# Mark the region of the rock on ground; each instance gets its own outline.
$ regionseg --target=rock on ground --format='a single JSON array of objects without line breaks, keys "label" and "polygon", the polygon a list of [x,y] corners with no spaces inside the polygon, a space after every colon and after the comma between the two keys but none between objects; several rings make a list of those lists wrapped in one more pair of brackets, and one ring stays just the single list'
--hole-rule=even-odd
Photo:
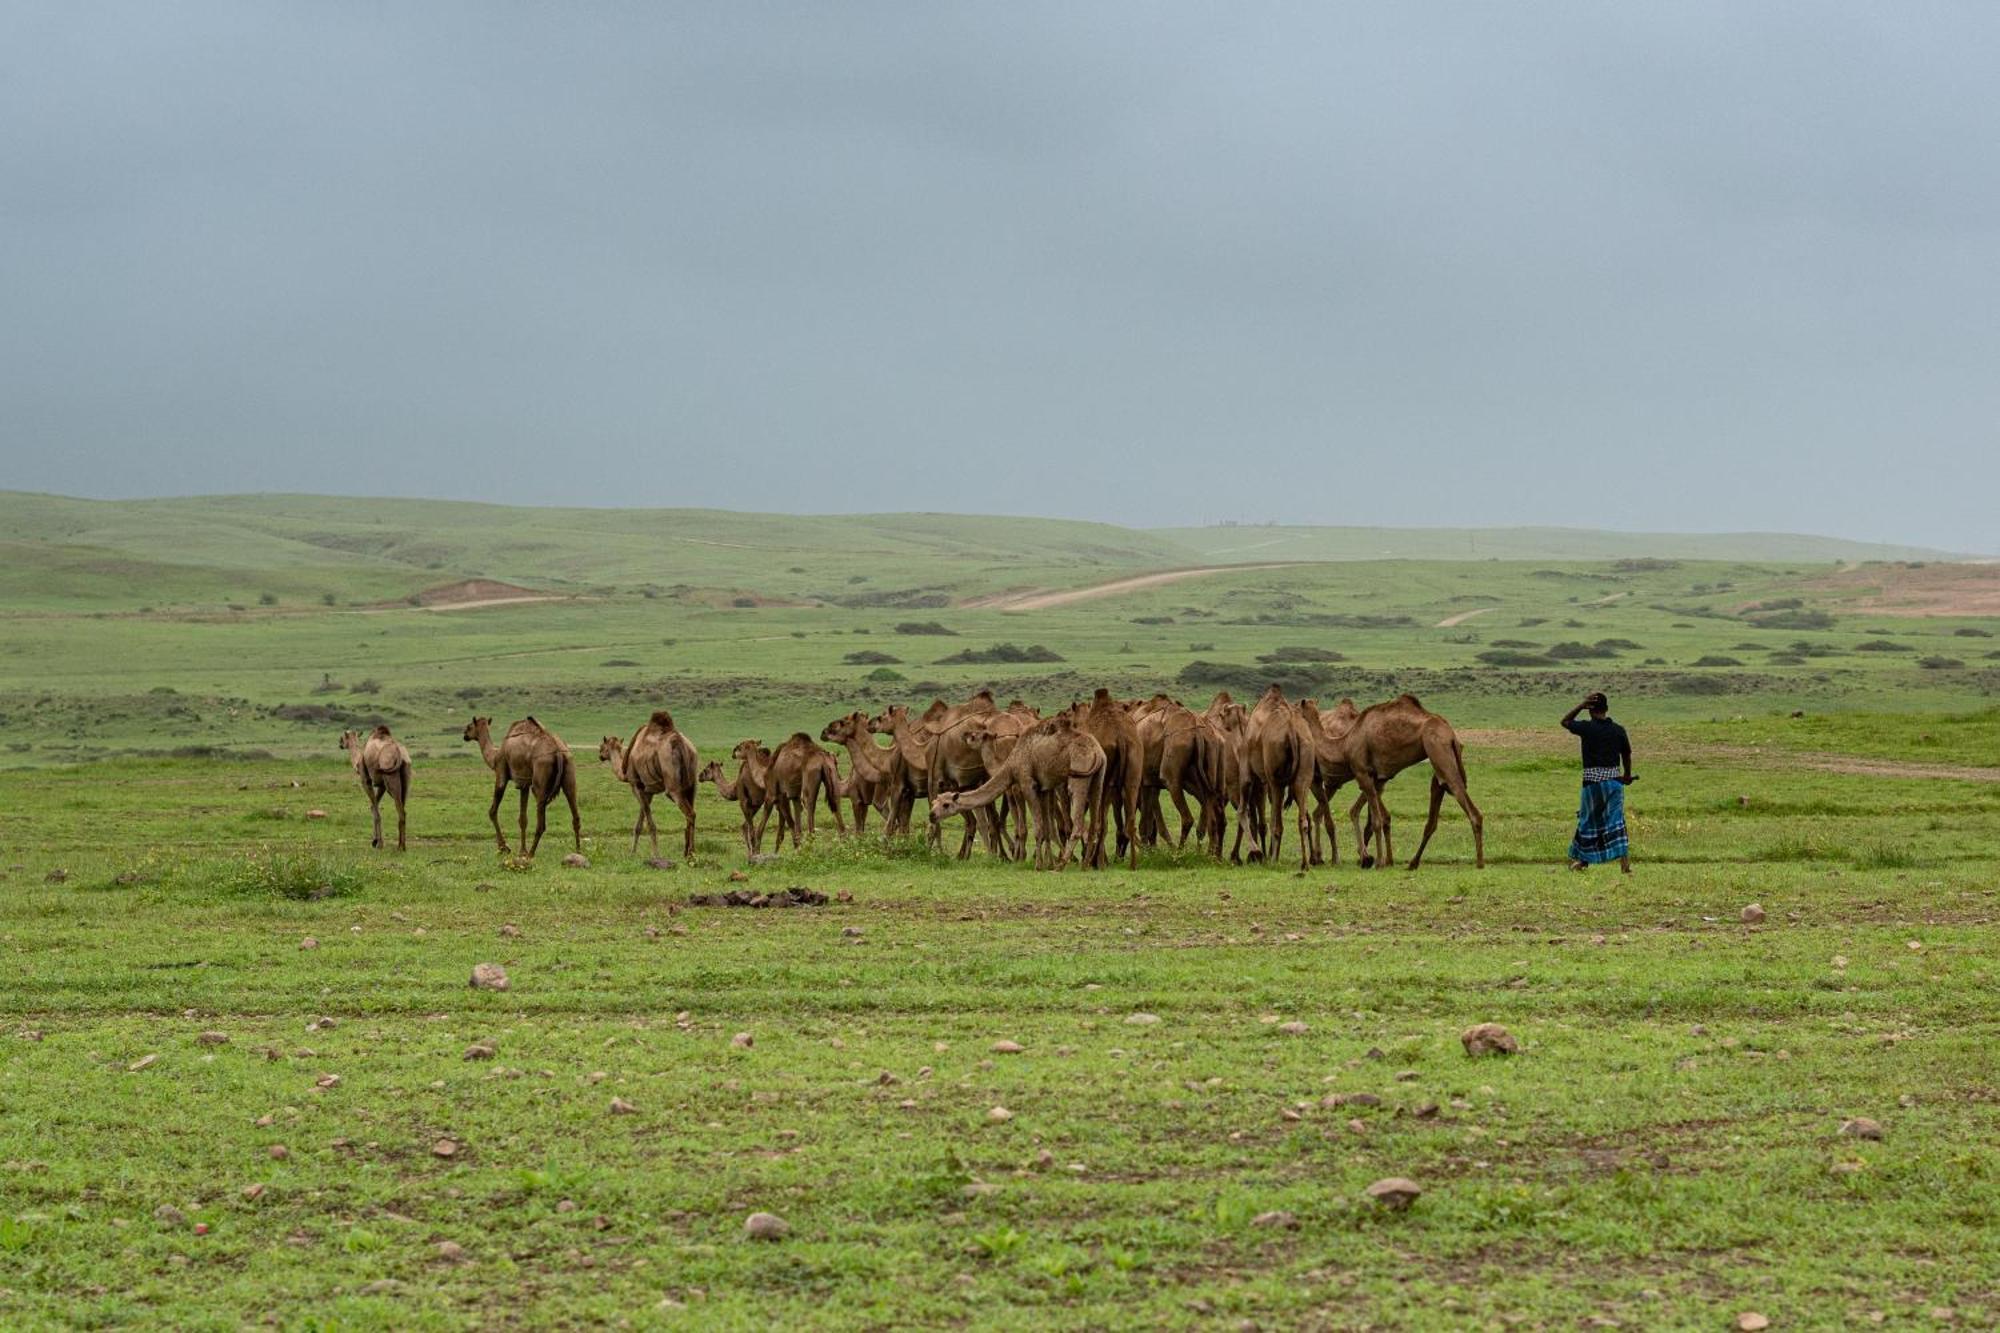
[{"label": "rock on ground", "polygon": [[774,1241],[784,1238],[790,1231],[789,1223],[776,1214],[759,1211],[751,1214],[745,1220],[744,1229],[746,1238],[765,1241]]},{"label": "rock on ground", "polygon": [[1510,1055],[1518,1052],[1518,1042],[1506,1028],[1499,1024],[1489,1022],[1477,1024],[1461,1033],[1461,1041],[1468,1056],[1477,1057],[1489,1055]]},{"label": "rock on ground", "polygon": [[495,963],[479,963],[473,967],[469,984],[472,988],[496,991],[507,991],[510,987],[510,980],[504,968]]}]

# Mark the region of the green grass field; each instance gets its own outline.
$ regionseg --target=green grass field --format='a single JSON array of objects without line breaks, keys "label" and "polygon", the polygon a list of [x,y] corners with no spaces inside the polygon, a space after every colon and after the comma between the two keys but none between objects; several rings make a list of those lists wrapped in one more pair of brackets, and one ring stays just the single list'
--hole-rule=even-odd
[{"label": "green grass field", "polygon": [[[396,502],[397,555],[357,545],[349,500],[162,501],[125,508],[7,499],[0,538],[23,547],[0,592],[0,1327],[350,1328],[581,1327],[1727,1328],[1757,1310],[1777,1329],[2000,1324],[2000,781],[1992,616],[1887,614],[1831,565],[1764,560],[1365,560],[1226,573],[1028,612],[963,603],[1215,561],[1183,535],[1015,521],[566,514]],[[1283,866],[1214,867],[1194,854],[1149,853],[1137,871],[1056,874],[831,836],[749,872],[753,888],[805,885],[836,897],[825,907],[761,911],[690,906],[743,866],[733,810],[705,792],[695,861],[660,872],[629,851],[632,801],[590,753],[664,703],[706,753],[819,726],[842,710],[992,685],[1052,707],[1097,684],[1205,698],[1275,676],[1322,698],[1415,690],[1462,729],[1491,864],[1475,872],[1464,822],[1450,810],[1420,873]],[[489,779],[458,732],[470,713],[541,716],[579,752],[588,868],[565,868],[566,815],[530,869],[501,862],[484,819]],[[1574,755],[1553,720],[1589,686],[1608,688],[1638,747],[1634,876],[1560,869],[1575,801]],[[417,754],[409,853],[371,851],[365,802],[334,743],[341,726],[387,719]],[[446,612],[407,605],[423,589],[478,577],[561,598]],[[1478,1021],[1503,1022],[1522,1044],[1513,1058],[1468,1059],[1457,1034]],[[1002,644],[1046,646],[1060,662],[940,665],[940,658]],[[1389,787],[1406,858],[1423,818],[1420,771]],[[1394,1174],[1425,1190],[1406,1213],[1371,1206],[1363,1188]],[[754,1210],[786,1218],[784,1241],[743,1238]],[[476,962],[506,967],[505,994],[466,986]],[[1879,1142],[1840,1134],[1854,1116],[1880,1122]]]}]

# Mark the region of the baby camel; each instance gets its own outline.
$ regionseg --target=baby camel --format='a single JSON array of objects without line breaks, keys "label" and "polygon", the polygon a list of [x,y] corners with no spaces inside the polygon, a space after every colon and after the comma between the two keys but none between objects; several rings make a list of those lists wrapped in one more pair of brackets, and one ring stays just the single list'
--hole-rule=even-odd
[{"label": "baby camel", "polygon": [[349,753],[351,764],[369,798],[373,820],[372,847],[383,847],[383,834],[380,801],[386,792],[393,800],[396,808],[398,829],[397,851],[406,851],[406,804],[412,771],[410,757],[405,747],[394,739],[387,725],[377,725],[365,740],[352,730],[343,733],[338,744]]}]

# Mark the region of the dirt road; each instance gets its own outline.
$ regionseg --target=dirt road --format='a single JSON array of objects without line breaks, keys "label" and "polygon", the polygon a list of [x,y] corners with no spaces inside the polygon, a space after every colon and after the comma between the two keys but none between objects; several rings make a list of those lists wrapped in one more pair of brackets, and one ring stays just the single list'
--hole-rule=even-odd
[{"label": "dirt road", "polygon": [[967,608],[1013,611],[1041,610],[1196,578],[1239,572],[1293,567],[1321,563],[1309,561],[1280,561],[1182,568],[1122,578],[1083,588],[1059,591],[1033,590],[976,598],[962,604]]}]

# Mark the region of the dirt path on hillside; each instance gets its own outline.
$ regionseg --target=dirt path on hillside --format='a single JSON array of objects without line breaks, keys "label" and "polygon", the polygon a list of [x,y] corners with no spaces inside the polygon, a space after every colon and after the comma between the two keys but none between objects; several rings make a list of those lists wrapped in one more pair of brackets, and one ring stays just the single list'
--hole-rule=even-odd
[{"label": "dirt path on hillside", "polygon": [[383,614],[406,611],[422,611],[438,613],[463,611],[501,606],[571,600],[578,600],[563,595],[547,594],[535,594],[479,599],[430,605],[400,605],[359,609],[358,614]]},{"label": "dirt path on hillside", "polygon": [[1458,613],[1436,623],[1435,628],[1451,628],[1477,617],[1499,609],[1497,606],[1474,609]]},{"label": "dirt path on hillside", "polygon": [[1015,611],[1041,610],[1191,579],[1229,573],[1286,568],[1322,563],[1310,561],[1278,561],[1183,568],[1127,577],[1077,589],[1054,591],[1039,589],[974,598],[961,604],[964,608]]}]

